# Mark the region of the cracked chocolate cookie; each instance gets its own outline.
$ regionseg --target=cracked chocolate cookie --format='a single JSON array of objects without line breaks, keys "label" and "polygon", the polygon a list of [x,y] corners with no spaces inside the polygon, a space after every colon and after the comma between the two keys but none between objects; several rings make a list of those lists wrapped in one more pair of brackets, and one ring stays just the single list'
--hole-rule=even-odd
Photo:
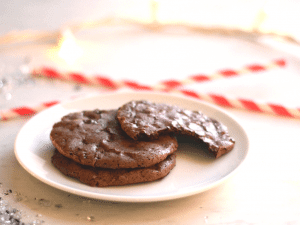
[{"label": "cracked chocolate cookie", "polygon": [[174,168],[176,163],[176,159],[175,154],[169,155],[166,159],[159,163],[146,168],[120,169],[110,169],[98,168],[87,166],[82,165],[64,156],[57,151],[56,150],[52,157],[52,161],[53,165],[65,175],[71,177],[78,179],[81,182],[86,184],[90,186],[102,187],[111,186],[118,186],[137,183],[154,181],[162,178],[168,175],[170,171]]},{"label": "cracked chocolate cookie", "polygon": [[96,110],[92,111],[87,111],[71,113],[63,117],[60,122],[54,124],[50,136],[51,141],[61,154],[71,159],[80,164],[89,166],[115,169],[120,168],[127,168],[148,167],[163,161],[170,154],[177,150],[178,144],[176,138],[171,135],[164,135],[153,141],[137,141],[132,139],[122,130],[118,121],[116,118],[117,110]]},{"label": "cracked chocolate cookie", "polygon": [[207,144],[210,151],[214,154],[216,158],[232,150],[235,143],[234,139],[230,136],[226,127],[218,121],[208,117],[199,111],[186,110],[179,107],[166,104],[160,104],[147,101],[132,101],[119,108],[117,116],[123,130],[134,140],[154,140],[158,138],[162,135],[173,133],[183,135],[187,135],[200,140]]}]

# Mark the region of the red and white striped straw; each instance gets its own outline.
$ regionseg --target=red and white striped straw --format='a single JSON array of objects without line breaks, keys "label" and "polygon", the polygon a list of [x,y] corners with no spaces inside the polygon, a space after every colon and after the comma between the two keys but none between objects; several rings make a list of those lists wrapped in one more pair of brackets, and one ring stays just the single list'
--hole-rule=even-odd
[{"label": "red and white striped straw", "polygon": [[181,80],[166,80],[159,83],[158,85],[167,88],[176,88],[181,87],[185,85],[196,83],[200,83],[214,80],[224,78],[229,78],[236,77],[249,74],[254,74],[259,72],[263,72],[268,70],[283,67],[287,66],[286,65],[286,61],[283,59],[276,59],[278,60],[274,60],[269,63],[264,65],[260,64],[251,64],[247,65],[240,69],[223,69],[216,72],[212,74],[206,75],[208,74],[197,74],[190,76],[185,79]]},{"label": "red and white striped straw", "polygon": [[0,121],[3,120],[8,120],[20,117],[36,115],[35,114],[43,110],[59,103],[61,102],[59,101],[47,101],[49,102],[44,102],[37,105],[33,107],[25,106],[18,107],[6,110],[4,110],[0,111]]},{"label": "red and white striped straw", "polygon": [[[175,88],[181,87],[188,84],[205,82],[207,81],[211,81],[222,78],[227,78],[241,76],[247,74],[256,73],[266,71],[271,69],[283,67],[286,65],[286,61],[282,59],[278,59],[264,65],[260,64],[251,64],[244,67],[240,69],[226,69],[220,70],[215,73],[209,75],[203,74],[198,74],[190,76],[185,79],[181,80],[176,80],[174,79],[161,81],[161,82],[149,89],[159,89],[157,90]],[[63,73],[59,71],[52,68],[46,67],[41,67],[43,68],[36,69],[32,71],[32,76],[37,77],[43,77],[51,79],[57,79],[61,80],[80,84],[101,86],[106,88],[110,88],[114,89],[122,87],[137,87],[144,90],[149,90],[148,86],[139,84],[134,81],[130,81],[126,80],[116,81],[108,77],[100,75],[88,76],[82,73],[69,72]]]},{"label": "red and white striped straw", "polygon": [[180,90],[172,90],[172,92],[180,93],[181,94],[215,104],[225,107],[241,109],[254,112],[265,113],[273,115],[286,117],[291,118],[300,118],[300,107],[296,108],[292,108],[281,104],[268,102],[259,102],[251,99],[239,98],[230,98],[224,95],[210,93],[206,94],[184,89]]},{"label": "red and white striped straw", "polygon": [[[229,98],[223,95],[215,94],[206,94],[184,89],[170,89],[169,92],[174,93],[181,94],[185,96],[194,98],[200,100],[202,100],[225,107],[241,109],[254,112],[265,113],[273,115],[286,117],[291,118],[300,118],[300,108],[290,108],[280,104],[270,103],[261,103],[250,99],[238,98]],[[7,120],[19,117],[30,116],[35,114],[40,111],[56,104],[60,103],[60,101],[53,101],[49,102],[45,102],[37,105],[33,107],[24,106],[3,111],[0,111],[0,120]],[[130,88],[136,90],[138,89],[132,88]],[[151,87],[148,88],[151,89]]]}]

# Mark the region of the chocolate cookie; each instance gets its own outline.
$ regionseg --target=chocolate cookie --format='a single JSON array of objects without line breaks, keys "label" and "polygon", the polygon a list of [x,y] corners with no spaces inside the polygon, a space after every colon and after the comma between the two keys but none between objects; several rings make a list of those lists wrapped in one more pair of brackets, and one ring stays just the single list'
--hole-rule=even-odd
[{"label": "chocolate cookie", "polygon": [[127,136],[125,132],[121,128],[119,123],[116,118],[117,110],[102,111],[98,110],[87,111],[72,113],[63,117],[60,122],[54,124],[53,128],[50,134],[51,141],[61,154],[83,165],[87,165],[95,167],[110,168],[114,169],[119,168],[125,168],[148,167],[163,161],[166,157],[177,149],[178,145],[176,137],[168,135],[162,136],[153,141],[136,141]]},{"label": "chocolate cookie", "polygon": [[226,127],[224,125],[217,121],[208,117],[199,111],[195,111],[185,110],[178,107],[165,104],[159,104],[146,101],[132,101],[119,108],[117,116],[122,128],[129,136],[135,140],[144,140],[149,139],[153,140],[158,138],[162,135],[168,133],[174,133],[191,136],[202,141],[207,144],[209,149],[215,156],[217,158],[233,149],[235,142],[228,132]]},{"label": "chocolate cookie", "polygon": [[52,161],[53,165],[57,168],[64,174],[70,177],[76,178],[83,183],[87,184],[91,186],[103,187],[110,186],[117,186],[152,181],[160,179],[166,176],[174,167],[176,163],[176,158],[174,154],[169,155],[166,159],[161,162],[150,167],[145,168],[123,169],[108,169],[98,168],[87,166],[83,166],[64,156],[57,151],[56,150],[52,157]]}]

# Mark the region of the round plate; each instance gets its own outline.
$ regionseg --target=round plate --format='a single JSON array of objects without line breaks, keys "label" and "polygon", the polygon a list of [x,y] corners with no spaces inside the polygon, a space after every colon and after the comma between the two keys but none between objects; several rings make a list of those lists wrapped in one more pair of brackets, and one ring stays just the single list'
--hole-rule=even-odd
[{"label": "round plate", "polygon": [[[237,121],[227,113],[219,108],[201,101],[177,95],[151,92],[114,92],[116,93],[103,94],[80,99],[54,106],[36,115],[27,122],[20,131],[15,142],[15,154],[20,164],[31,174],[38,179],[47,184],[67,192],[87,197],[113,201],[144,202],[168,200],[187,196],[202,192],[211,188],[219,184],[227,178],[239,167],[246,157],[248,150],[248,139],[246,133]],[[218,120],[227,126],[231,135],[236,140],[236,144],[233,150],[227,154],[217,159],[215,159],[203,149],[203,146],[187,139],[180,139],[177,154],[177,160],[175,168],[163,179],[153,182],[122,186],[101,188],[97,187],[91,187],[81,183],[75,179],[67,177],[58,171],[51,163],[51,157],[55,149],[52,144],[49,137],[53,124],[59,121],[61,117],[71,112],[77,111],[98,109],[115,109],[132,100],[149,100],[155,102],[162,102],[175,105],[192,110],[199,110],[209,116]]]}]

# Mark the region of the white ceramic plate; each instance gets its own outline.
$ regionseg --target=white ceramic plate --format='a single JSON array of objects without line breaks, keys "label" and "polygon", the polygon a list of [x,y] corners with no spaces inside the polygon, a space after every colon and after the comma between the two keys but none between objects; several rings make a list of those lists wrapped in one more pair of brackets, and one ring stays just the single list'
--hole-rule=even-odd
[{"label": "white ceramic plate", "polygon": [[[15,154],[20,164],[31,174],[38,179],[47,184],[70,193],[92,198],[115,201],[140,202],[160,201],[174,199],[199,193],[211,188],[219,184],[227,178],[239,167],[246,157],[248,150],[248,139],[246,133],[236,120],[219,108],[209,104],[196,100],[176,95],[144,92],[117,92],[110,94],[103,94],[73,101],[57,105],[46,110],[38,114],[28,121],[20,131],[15,142]],[[231,152],[216,159],[201,149],[201,146],[186,139],[180,141],[177,153],[177,160],[176,167],[172,170],[168,176],[158,181],[117,187],[108,187],[104,188],[90,187],[72,178],[67,177],[60,173],[51,163],[51,157],[55,149],[48,138],[53,124],[59,121],[61,117],[73,111],[90,110],[97,108],[102,109],[114,109],[131,100],[136,100],[140,99],[145,99],[156,102],[163,102],[176,105],[193,110],[200,110],[209,116],[218,120],[225,124],[228,128],[230,133],[236,140],[236,144],[234,148]]]}]

